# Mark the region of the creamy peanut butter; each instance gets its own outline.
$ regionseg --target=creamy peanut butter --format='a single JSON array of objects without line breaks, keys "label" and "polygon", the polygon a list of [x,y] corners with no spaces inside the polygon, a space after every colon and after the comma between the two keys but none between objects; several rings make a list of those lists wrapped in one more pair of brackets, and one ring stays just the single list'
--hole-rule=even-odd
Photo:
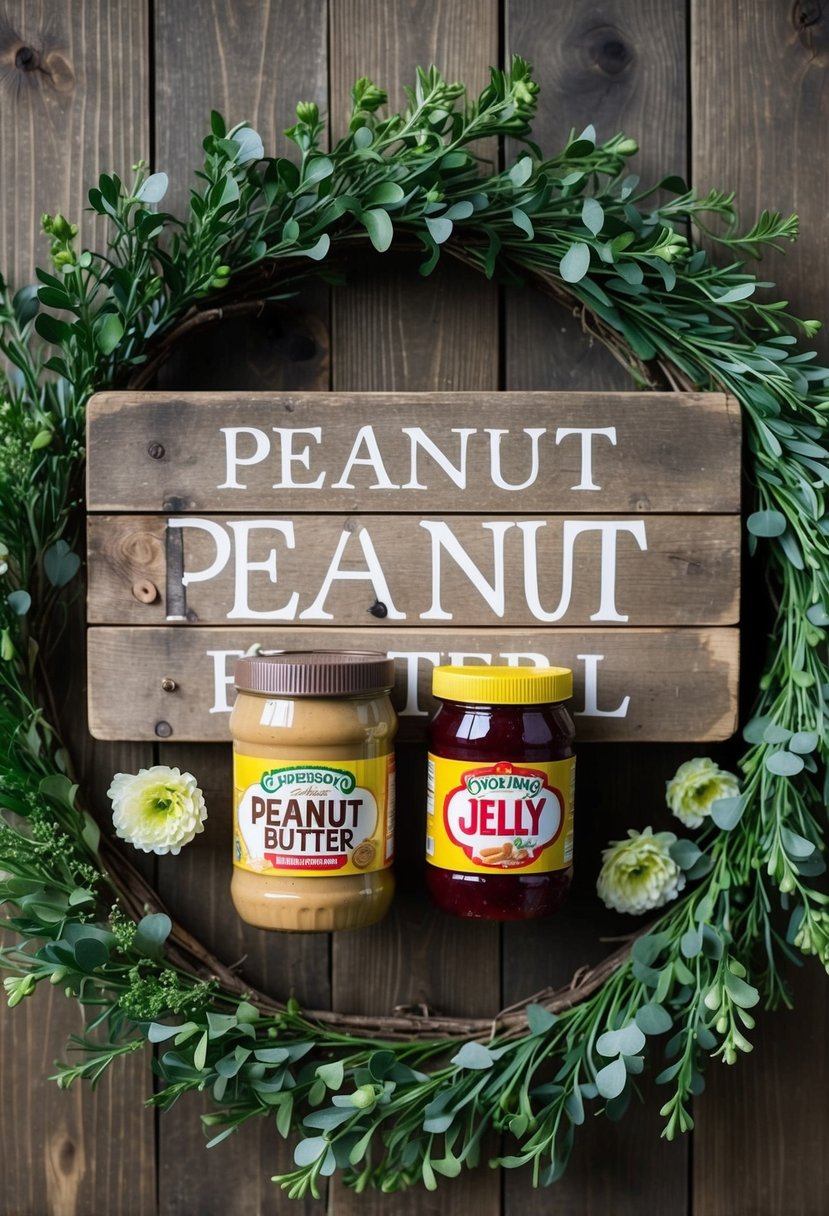
[{"label": "creamy peanut butter", "polygon": [[230,894],[241,919],[260,928],[287,931],[325,931],[361,927],[378,921],[389,908],[395,887],[392,871],[395,796],[393,740],[398,724],[388,695],[393,684],[394,662],[374,652],[286,652],[281,654],[252,656],[238,660],[234,677],[238,693],[231,717],[234,753],[234,864]]}]

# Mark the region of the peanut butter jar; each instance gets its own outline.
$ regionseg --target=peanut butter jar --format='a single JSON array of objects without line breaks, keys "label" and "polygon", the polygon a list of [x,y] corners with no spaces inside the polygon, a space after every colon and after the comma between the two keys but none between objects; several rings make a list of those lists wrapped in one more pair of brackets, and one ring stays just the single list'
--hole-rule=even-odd
[{"label": "peanut butter jar", "polygon": [[234,804],[232,901],[241,919],[254,926],[277,931],[329,931],[367,926],[383,918],[394,894],[393,855],[395,800],[393,741],[398,723],[389,696],[394,680],[394,661],[377,652],[318,651],[249,656],[238,660],[234,671],[237,696],[231,716],[234,756]]}]

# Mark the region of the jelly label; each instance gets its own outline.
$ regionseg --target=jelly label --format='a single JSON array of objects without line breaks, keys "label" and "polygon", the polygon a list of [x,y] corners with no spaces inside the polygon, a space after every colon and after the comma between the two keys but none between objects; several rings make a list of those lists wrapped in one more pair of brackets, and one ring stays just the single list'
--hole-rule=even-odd
[{"label": "jelly label", "polygon": [[390,755],[369,759],[323,761],[318,763],[292,763],[234,754],[234,866],[258,874],[297,873],[310,877],[328,874],[358,874],[387,868],[393,861],[394,801],[394,758]]},{"label": "jelly label", "polygon": [[507,761],[482,766],[429,755],[426,855],[428,862],[444,869],[476,873],[545,872],[562,869],[571,864],[573,844],[573,798],[576,759],[530,764]]}]

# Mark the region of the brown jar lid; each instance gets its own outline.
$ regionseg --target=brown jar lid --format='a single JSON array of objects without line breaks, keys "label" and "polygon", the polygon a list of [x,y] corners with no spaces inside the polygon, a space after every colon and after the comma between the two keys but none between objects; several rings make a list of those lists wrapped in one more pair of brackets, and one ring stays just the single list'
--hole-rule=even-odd
[{"label": "brown jar lid", "polygon": [[388,691],[394,686],[394,660],[379,652],[365,651],[287,651],[274,654],[246,656],[236,660],[234,681],[238,691],[284,696],[332,696]]}]

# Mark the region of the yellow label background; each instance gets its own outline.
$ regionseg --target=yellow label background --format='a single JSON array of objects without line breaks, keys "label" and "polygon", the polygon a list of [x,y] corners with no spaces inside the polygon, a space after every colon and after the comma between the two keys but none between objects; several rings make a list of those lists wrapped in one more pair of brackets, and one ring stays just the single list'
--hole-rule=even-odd
[{"label": "yellow label background", "polygon": [[[341,760],[319,760],[307,763],[286,762],[234,753],[234,811],[233,862],[236,867],[257,874],[292,874],[297,877],[363,874],[386,868],[392,864],[395,808],[395,767],[393,754],[367,759]],[[334,866],[275,864],[265,854],[285,856],[289,852],[278,847],[268,848],[262,840],[263,831],[252,828],[248,803],[253,794],[265,799],[281,799],[283,809],[287,801],[313,782],[291,782],[273,792],[262,789],[262,777],[272,772],[285,773],[287,777],[316,769],[333,769],[351,773],[355,780],[355,788],[345,796],[339,789],[317,786],[321,791],[320,797],[356,799],[365,794],[373,796],[377,811],[367,834],[359,834],[351,848],[345,850],[346,864]],[[374,856],[364,864],[355,865],[351,857],[362,842],[374,846]],[[313,854],[329,857],[334,855],[313,848]],[[366,856],[367,848],[357,858]],[[299,801],[302,806],[305,800],[301,795]]]},{"label": "yellow label background", "polygon": [[[428,863],[449,870],[485,874],[513,874],[542,873],[566,868],[572,861],[575,758],[552,762],[503,761],[499,762],[477,762],[450,760],[430,754],[427,803],[426,859]],[[513,858],[482,864],[470,857],[450,836],[445,820],[447,802],[451,797],[455,809],[462,808],[464,819],[470,821],[476,814],[470,806],[471,795],[465,790],[465,780],[478,773],[493,774],[507,764],[518,774],[530,772],[543,774],[547,785],[559,793],[561,806],[561,827],[554,841],[530,861]],[[493,849],[512,844],[515,853],[515,839],[533,839],[532,833],[498,832],[486,836],[486,846]],[[482,791],[497,803],[499,797],[506,800],[506,826],[514,826],[515,800],[522,791]],[[497,828],[497,813],[492,809],[489,818],[489,828]],[[529,826],[529,813],[523,810],[524,826]],[[469,844],[474,855],[477,850]]]}]

